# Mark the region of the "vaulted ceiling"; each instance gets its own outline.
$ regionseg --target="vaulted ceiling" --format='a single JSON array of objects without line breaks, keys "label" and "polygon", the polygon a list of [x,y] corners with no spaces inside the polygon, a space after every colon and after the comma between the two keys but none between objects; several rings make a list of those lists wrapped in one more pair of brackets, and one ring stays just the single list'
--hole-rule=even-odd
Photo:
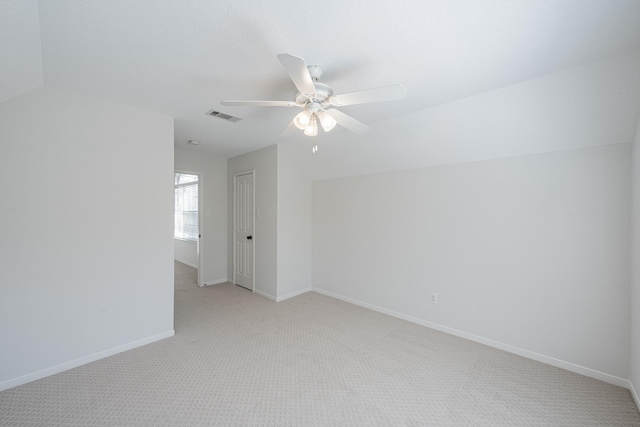
[{"label": "vaulted ceiling", "polygon": [[[640,61],[632,52],[640,50],[640,0],[448,0],[364,1],[257,0],[229,2],[201,0],[182,1],[122,0],[98,1],[49,0],[36,2],[4,0],[0,5],[0,26],[20,38],[0,41],[0,53],[14,59],[11,84],[0,85],[1,95],[36,82],[175,117],[175,147],[203,151],[229,157],[278,143],[305,147],[301,155],[314,179],[566,148],[561,141],[548,141],[549,147],[530,148],[523,131],[524,149],[515,144],[497,146],[489,140],[509,139],[494,128],[520,122],[513,110],[515,105],[553,113],[558,105],[534,106],[536,93],[551,91],[545,102],[556,103],[551,92],[557,79],[558,98],[580,95],[580,68],[592,63],[595,71],[584,77],[584,85],[602,84],[608,92],[621,92],[622,101],[611,100],[611,108],[630,108],[629,118],[640,109],[640,84],[635,84],[634,75]],[[219,102],[224,99],[291,100],[295,89],[275,55],[289,52],[325,69],[322,80],[340,93],[400,83],[409,90],[405,100],[346,107],[342,110],[372,127],[367,134],[354,135],[341,128],[318,136],[319,154],[311,155],[309,138],[300,134],[279,137],[297,111],[289,108],[224,107]],[[618,80],[605,77],[597,81],[598,70],[624,70],[627,60],[629,73]],[[241,122],[231,123],[204,115],[212,109],[240,117]],[[549,84],[537,87],[535,81],[549,75]],[[481,122],[494,126],[483,135]],[[199,147],[188,146],[186,140],[199,140]],[[33,73],[20,73],[21,63]],[[529,97],[525,107],[515,100]],[[609,63],[611,58],[622,57],[614,66]],[[480,98],[484,93],[502,94]]]}]

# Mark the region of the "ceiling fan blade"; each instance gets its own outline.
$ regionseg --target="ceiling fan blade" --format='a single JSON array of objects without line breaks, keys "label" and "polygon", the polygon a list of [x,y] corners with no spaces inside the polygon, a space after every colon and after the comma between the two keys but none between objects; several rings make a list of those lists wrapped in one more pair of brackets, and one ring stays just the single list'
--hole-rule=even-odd
[{"label": "ceiling fan blade", "polygon": [[407,92],[406,88],[399,84],[390,86],[383,87],[341,94],[332,96],[330,100],[331,104],[335,106],[343,106],[368,103],[394,100],[404,98]]},{"label": "ceiling fan blade", "polygon": [[296,87],[302,94],[309,95],[316,93],[316,89],[305,62],[303,58],[288,54],[280,54],[277,56],[285,70],[293,82]]},{"label": "ceiling fan blade", "polygon": [[336,109],[329,109],[325,111],[334,118],[338,124],[355,133],[362,133],[366,132],[369,128],[368,126],[352,117]]},{"label": "ceiling fan blade", "polygon": [[241,101],[230,100],[221,101],[221,104],[227,106],[239,106],[262,107],[266,106],[287,107],[292,107],[298,105],[293,101],[255,101],[251,100]]}]

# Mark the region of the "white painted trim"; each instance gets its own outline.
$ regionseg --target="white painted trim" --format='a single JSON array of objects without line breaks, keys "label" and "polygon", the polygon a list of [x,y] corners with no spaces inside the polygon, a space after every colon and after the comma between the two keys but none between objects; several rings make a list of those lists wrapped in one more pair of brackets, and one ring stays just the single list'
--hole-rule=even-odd
[{"label": "white painted trim", "polygon": [[276,301],[279,302],[289,299],[302,294],[312,291],[312,288],[308,288],[306,289],[305,289],[293,292],[290,293],[276,298]]},{"label": "white painted trim", "polygon": [[44,369],[0,383],[0,391],[15,387],[65,371],[126,351],[170,337],[175,334],[174,329],[129,343],[86,356]]},{"label": "white painted trim", "polygon": [[630,380],[629,382],[629,389],[633,399],[636,406],[636,408],[640,413],[640,398],[637,393],[632,382]]},{"label": "white painted trim", "polygon": [[277,302],[277,298],[271,295],[259,290],[255,290],[254,292],[259,295],[266,298],[271,300]]},{"label": "white painted trim", "polygon": [[211,286],[219,284],[226,283],[229,281],[227,278],[222,278],[224,279],[220,279],[204,283],[203,286]]},{"label": "white painted trim", "polygon": [[418,318],[367,303],[317,288],[312,287],[312,291],[356,305],[379,312],[433,329],[466,339],[514,354],[589,377],[628,389],[631,387],[631,383],[626,379],[621,378],[585,367],[558,359],[513,346],[458,330],[432,322],[423,320]]}]

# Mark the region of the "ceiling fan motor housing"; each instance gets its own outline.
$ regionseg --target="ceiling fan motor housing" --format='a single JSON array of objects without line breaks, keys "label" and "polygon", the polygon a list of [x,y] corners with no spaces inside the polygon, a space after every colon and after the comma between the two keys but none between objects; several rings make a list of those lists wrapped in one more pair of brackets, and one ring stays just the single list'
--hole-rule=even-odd
[{"label": "ceiling fan motor housing", "polygon": [[310,97],[309,97],[299,92],[297,92],[294,98],[295,102],[300,106],[304,106],[310,103],[329,104],[329,98],[333,95],[333,91],[328,85],[314,81],[314,85],[317,92]]}]

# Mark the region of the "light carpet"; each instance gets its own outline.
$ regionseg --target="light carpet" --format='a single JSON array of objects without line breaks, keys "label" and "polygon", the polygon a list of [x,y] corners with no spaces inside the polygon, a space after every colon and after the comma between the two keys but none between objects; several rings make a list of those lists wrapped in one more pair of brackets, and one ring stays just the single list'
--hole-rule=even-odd
[{"label": "light carpet", "polygon": [[201,289],[195,285],[195,269],[176,263],[175,336],[0,393],[0,424],[6,426],[46,425],[79,426],[161,426],[237,425],[281,426],[640,426],[640,417],[628,390],[430,329],[311,292],[277,304],[229,283]]}]

